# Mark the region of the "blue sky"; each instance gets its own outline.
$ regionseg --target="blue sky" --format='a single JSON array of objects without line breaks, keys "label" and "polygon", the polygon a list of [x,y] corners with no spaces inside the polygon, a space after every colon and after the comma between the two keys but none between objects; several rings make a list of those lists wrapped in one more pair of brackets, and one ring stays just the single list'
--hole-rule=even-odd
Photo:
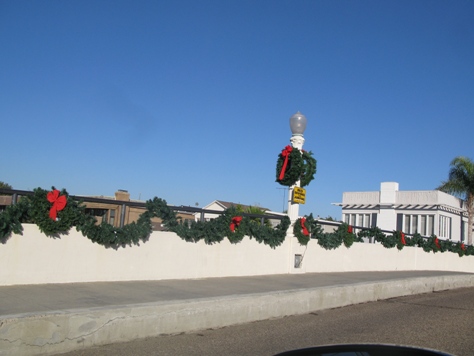
[{"label": "blue sky", "polygon": [[315,179],[307,188],[307,203],[300,208],[300,213],[340,218],[341,210],[330,203],[341,201],[343,191],[378,191],[381,181],[397,181],[401,190],[431,190],[447,177],[450,161],[458,154],[474,158],[474,1],[339,1],[265,0],[253,1],[38,1],[0,1],[0,114],[1,130],[0,179],[18,189],[49,188],[53,185],[76,195],[112,195],[118,189],[127,189],[133,199],[148,199],[158,195],[174,205],[205,205],[216,199],[258,205],[279,211],[285,207],[282,187],[274,181],[277,155],[290,141],[289,117],[299,110],[308,118],[304,149],[312,151],[319,164]]}]

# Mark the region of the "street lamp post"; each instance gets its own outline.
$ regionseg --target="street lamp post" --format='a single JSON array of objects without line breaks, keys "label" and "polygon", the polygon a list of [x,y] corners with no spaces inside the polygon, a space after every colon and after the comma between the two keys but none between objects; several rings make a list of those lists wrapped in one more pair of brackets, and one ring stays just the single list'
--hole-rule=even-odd
[{"label": "street lamp post", "polygon": [[[298,111],[297,113],[290,117],[290,127],[292,132],[292,136],[290,139],[291,144],[293,148],[297,148],[301,151],[305,140],[303,134],[306,128],[307,120],[305,116]],[[300,179],[294,185],[289,188],[288,201],[288,215],[291,221],[292,225],[298,219],[299,209],[299,203],[293,203],[293,192],[295,187],[300,187]]]}]

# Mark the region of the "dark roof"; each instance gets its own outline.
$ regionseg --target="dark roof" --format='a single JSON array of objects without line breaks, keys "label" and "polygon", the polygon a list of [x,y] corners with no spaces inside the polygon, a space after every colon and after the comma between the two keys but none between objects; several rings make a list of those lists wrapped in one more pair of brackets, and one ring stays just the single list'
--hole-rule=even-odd
[{"label": "dark roof", "polygon": [[257,207],[263,210],[263,211],[267,211],[269,210],[268,208],[260,207],[261,206],[246,205],[238,203],[228,202],[220,200],[216,200],[216,202],[220,204],[227,209],[233,206],[237,207],[238,206],[242,207],[244,210],[250,207],[250,206],[255,207]]}]

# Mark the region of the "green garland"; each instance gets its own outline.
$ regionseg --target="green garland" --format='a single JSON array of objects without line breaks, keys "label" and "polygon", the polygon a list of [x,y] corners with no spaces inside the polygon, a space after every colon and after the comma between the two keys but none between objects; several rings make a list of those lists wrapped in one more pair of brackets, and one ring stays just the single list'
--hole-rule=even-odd
[{"label": "green garland", "polygon": [[316,239],[319,245],[326,249],[334,249],[339,247],[343,243],[348,249],[355,242],[362,242],[363,240],[352,232],[352,229],[345,223],[340,224],[334,232],[330,233],[324,233],[322,227],[316,222],[311,213],[305,220],[304,225],[310,234],[309,237],[303,233],[303,229],[301,225],[302,217],[296,220],[293,228],[293,232],[301,245],[307,245],[311,238]]},{"label": "green garland", "polygon": [[334,232],[330,233],[321,233],[316,235],[315,237],[318,241],[319,245],[326,249],[333,249],[337,248],[343,244],[348,248],[350,248],[354,242],[362,242],[362,239],[353,233],[351,228],[346,224],[342,222]]},{"label": "green garland", "polygon": [[421,247],[426,252],[450,252],[457,253],[460,257],[465,256],[474,255],[474,246],[465,246],[464,243],[458,242],[453,242],[449,240],[440,240],[434,235],[428,238],[423,238],[418,232],[411,237],[404,236],[405,244],[403,244],[401,239],[402,233],[399,231],[395,231],[390,235],[385,235],[379,228],[375,227],[371,229],[360,231],[357,236],[368,238],[373,237],[375,241],[381,243],[384,247],[389,248],[397,247],[400,251],[405,246]]},{"label": "green garland", "polygon": [[335,249],[339,247],[343,244],[348,248],[355,242],[364,242],[363,238],[372,238],[386,248],[392,248],[397,247],[400,251],[406,246],[420,247],[426,252],[450,252],[457,253],[460,257],[474,255],[474,246],[467,246],[463,243],[459,242],[453,242],[449,240],[440,240],[434,235],[429,238],[424,238],[418,233],[411,237],[405,236],[401,231],[394,231],[390,234],[386,235],[377,227],[366,229],[354,234],[351,227],[343,222],[333,233],[324,233],[321,226],[316,222],[311,213],[306,219],[305,226],[310,233],[309,237],[303,234],[301,224],[301,218],[297,219],[293,228],[293,232],[301,245],[307,245],[310,239],[315,239],[320,246],[326,249]]},{"label": "green garland", "polygon": [[[276,181],[282,185],[287,186],[293,186],[299,179],[301,187],[307,186],[313,180],[316,173],[316,167],[317,163],[313,156],[312,152],[302,151],[295,147],[287,146],[278,157],[276,168]],[[291,150],[288,156],[288,160],[284,175],[282,179],[279,178],[284,165],[285,159],[283,152],[290,148]]]},{"label": "green garland", "polygon": [[[282,244],[286,236],[287,230],[290,225],[290,220],[286,215],[275,228],[264,225],[244,216],[232,233],[230,225],[234,217],[242,215],[237,208],[231,207],[217,218],[209,221],[193,221],[189,223],[181,221],[167,204],[165,200],[156,197],[146,202],[146,211],[138,217],[137,221],[120,228],[104,223],[98,225],[94,217],[85,213],[85,206],[71,198],[65,189],[59,193],[66,197],[66,206],[57,213],[57,219],[53,220],[49,217],[50,203],[47,199],[47,191],[37,187],[31,196],[24,197],[15,204],[7,207],[0,215],[0,242],[5,242],[11,234],[21,234],[23,230],[22,223],[35,223],[45,235],[55,237],[67,234],[71,227],[75,226],[77,230],[92,241],[105,246],[116,247],[138,244],[142,241],[147,241],[152,231],[151,218],[156,217],[161,218],[164,228],[175,233],[185,241],[194,242],[204,240],[207,245],[220,242],[226,238],[232,243],[238,243],[246,236],[274,248]],[[407,246],[417,246],[428,252],[456,252],[460,257],[474,255],[474,246],[466,246],[462,243],[439,239],[434,235],[427,239],[418,234],[408,237],[397,231],[387,236],[377,227],[360,231],[354,235],[351,227],[343,223],[333,233],[325,233],[310,213],[304,224],[310,236],[303,235],[300,218],[294,223],[293,232],[301,245],[307,245],[311,238],[316,239],[319,245],[326,249],[334,249],[344,244],[348,248],[355,242],[363,242],[363,238],[372,238],[387,248],[396,247],[400,250]]]},{"label": "green garland", "polygon": [[275,228],[274,228],[254,222],[248,225],[247,235],[254,239],[260,243],[264,243],[272,248],[274,248],[282,244],[286,237],[288,228],[292,224],[288,216],[285,216]]},{"label": "green garland", "polygon": [[8,206],[4,211],[0,213],[0,242],[4,242],[12,233],[17,234],[21,234],[23,229],[22,222],[29,222],[27,216],[28,206],[26,200],[21,199],[18,203]]},{"label": "green garland", "polygon": [[21,224],[27,222],[37,224],[39,228],[45,235],[55,237],[67,234],[72,227],[94,242],[109,247],[117,247],[138,244],[142,241],[147,241],[152,231],[151,218],[156,217],[161,219],[164,227],[180,236],[183,240],[193,242],[204,240],[206,244],[213,244],[222,241],[226,236],[231,243],[238,243],[247,235],[273,248],[278,247],[284,240],[291,220],[286,216],[282,219],[279,225],[274,228],[263,226],[244,216],[233,233],[229,228],[233,218],[240,215],[236,208],[230,208],[217,218],[209,221],[193,221],[189,224],[178,219],[175,212],[168,206],[165,200],[156,197],[146,202],[146,211],[140,215],[137,221],[120,228],[104,222],[98,225],[94,217],[85,213],[85,206],[71,198],[65,189],[59,193],[66,197],[66,206],[61,210],[57,212],[57,219],[53,220],[49,216],[51,204],[47,199],[48,191],[37,187],[32,196],[24,197],[16,204],[8,206],[5,211],[0,213],[0,242],[5,242],[12,233],[21,234],[23,229]]}]

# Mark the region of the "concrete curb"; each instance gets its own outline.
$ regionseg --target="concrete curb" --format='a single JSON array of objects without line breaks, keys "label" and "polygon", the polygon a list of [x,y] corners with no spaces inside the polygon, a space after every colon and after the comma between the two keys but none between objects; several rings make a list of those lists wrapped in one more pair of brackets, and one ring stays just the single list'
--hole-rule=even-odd
[{"label": "concrete curb", "polygon": [[321,310],[415,294],[474,286],[474,275],[450,275],[448,276],[423,277],[315,288],[212,298],[141,304],[107,308],[97,308],[69,310],[34,315],[30,314],[5,316],[0,321],[0,355],[33,355],[62,353],[96,345],[128,341],[148,337],[194,331],[293,315],[303,314]]}]

